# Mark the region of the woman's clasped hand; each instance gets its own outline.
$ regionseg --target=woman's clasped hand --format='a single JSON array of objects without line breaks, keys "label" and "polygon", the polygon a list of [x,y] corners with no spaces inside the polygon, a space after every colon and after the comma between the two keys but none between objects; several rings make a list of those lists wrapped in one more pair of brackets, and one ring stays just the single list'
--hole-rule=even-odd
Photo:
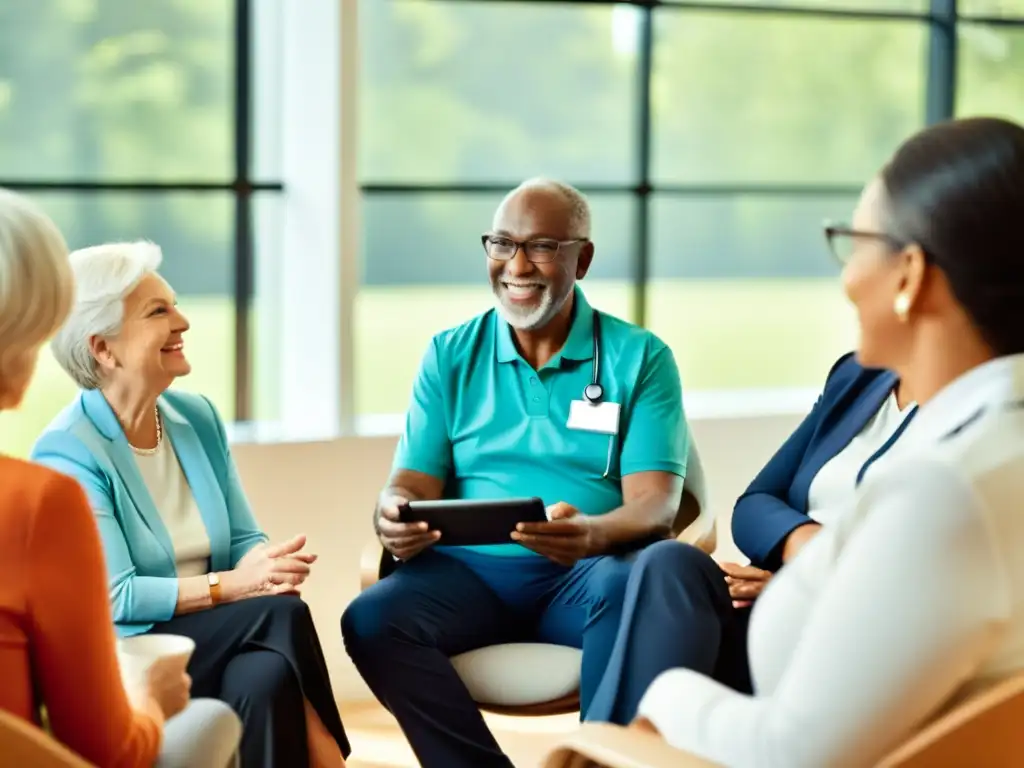
[{"label": "woman's clasped hand", "polygon": [[240,559],[235,569],[222,575],[221,581],[225,601],[233,601],[263,595],[299,594],[301,586],[310,574],[311,568],[318,555],[301,551],[306,546],[306,535],[300,534],[284,542],[277,544],[258,544]]}]

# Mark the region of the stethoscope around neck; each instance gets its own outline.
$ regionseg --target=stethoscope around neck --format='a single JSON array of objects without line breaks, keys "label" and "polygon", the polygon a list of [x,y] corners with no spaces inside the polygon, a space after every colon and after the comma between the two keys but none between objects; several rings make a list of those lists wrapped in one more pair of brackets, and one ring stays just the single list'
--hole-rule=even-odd
[{"label": "stethoscope around neck", "polygon": [[[604,392],[603,388],[599,382],[600,374],[600,322],[598,313],[594,311],[592,328],[593,348],[592,377],[590,383],[584,387],[583,398],[590,406],[597,407],[603,402]],[[601,475],[601,479],[609,479],[616,440],[614,434],[609,436],[605,470]]]},{"label": "stethoscope around neck", "polygon": [[592,326],[593,351],[592,374],[591,384],[586,385],[583,391],[583,399],[592,406],[598,405],[602,402],[604,394],[603,387],[599,384],[600,372],[600,324],[598,312],[594,312]]}]

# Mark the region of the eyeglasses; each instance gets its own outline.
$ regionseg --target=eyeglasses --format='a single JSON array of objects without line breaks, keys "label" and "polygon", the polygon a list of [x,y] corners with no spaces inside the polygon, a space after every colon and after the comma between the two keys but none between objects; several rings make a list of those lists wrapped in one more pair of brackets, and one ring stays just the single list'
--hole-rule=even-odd
[{"label": "eyeglasses", "polygon": [[549,263],[554,261],[559,254],[562,247],[580,243],[588,242],[588,238],[579,238],[561,241],[545,238],[522,241],[517,241],[504,236],[489,234],[483,234],[481,240],[484,248],[489,258],[501,261],[507,261],[513,259],[518,251],[522,249],[528,261],[535,263]]},{"label": "eyeglasses", "polygon": [[841,265],[846,265],[852,257],[855,247],[857,238],[878,240],[886,243],[896,250],[900,250],[906,247],[908,243],[890,235],[882,233],[857,230],[841,224],[826,221],[823,226],[825,237],[832,254]]}]

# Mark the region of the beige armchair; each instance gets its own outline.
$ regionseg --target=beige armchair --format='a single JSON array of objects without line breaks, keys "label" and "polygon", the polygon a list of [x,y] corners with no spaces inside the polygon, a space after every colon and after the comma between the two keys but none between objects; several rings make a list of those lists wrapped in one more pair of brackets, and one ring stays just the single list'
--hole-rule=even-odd
[{"label": "beige armchair", "polygon": [[[475,701],[484,711],[525,716],[542,716],[578,711],[581,655],[580,649],[545,643],[509,643],[481,648],[453,657],[452,663]],[[715,520],[709,504],[703,469],[695,444],[691,441],[683,497],[672,530],[678,539],[699,547],[710,554],[716,548],[716,531]],[[361,585],[364,590],[392,571],[394,562],[374,537],[364,550],[361,560]]]},{"label": "beige armchair", "polygon": [[[1020,673],[973,696],[932,722],[879,762],[874,768],[999,768],[1020,764],[1024,749],[1024,674]],[[609,724],[585,724],[559,744],[547,757],[543,768],[715,768],[712,764],[669,746],[660,737]]]},{"label": "beige armchair", "polygon": [[41,729],[10,713],[0,710],[0,764],[7,766],[31,766],[31,768],[93,768],[95,767],[58,742]]}]

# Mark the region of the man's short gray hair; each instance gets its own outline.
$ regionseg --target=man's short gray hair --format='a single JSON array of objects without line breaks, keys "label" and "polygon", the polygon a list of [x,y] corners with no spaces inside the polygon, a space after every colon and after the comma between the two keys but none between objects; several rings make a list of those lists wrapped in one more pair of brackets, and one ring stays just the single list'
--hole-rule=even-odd
[{"label": "man's short gray hair", "polygon": [[99,366],[91,351],[90,340],[93,336],[115,337],[120,331],[124,317],[124,300],[147,274],[156,272],[163,260],[160,247],[148,241],[137,241],[99,245],[75,251],[69,257],[75,280],[75,299],[70,315],[50,346],[57,361],[80,388],[87,389],[99,388],[101,381]]},{"label": "man's short gray hair", "polygon": [[584,238],[589,239],[591,235],[591,214],[588,200],[582,193],[570,184],[546,177],[535,177],[525,181],[506,195],[498,208],[499,212],[511,197],[521,191],[532,189],[540,189],[554,192],[562,196],[566,201],[569,218],[569,229],[571,238]]},{"label": "man's short gray hair", "polygon": [[52,220],[25,196],[0,188],[0,392],[4,391],[5,383],[21,377],[26,354],[50,338],[66,318],[72,302],[73,282],[65,240]]}]

